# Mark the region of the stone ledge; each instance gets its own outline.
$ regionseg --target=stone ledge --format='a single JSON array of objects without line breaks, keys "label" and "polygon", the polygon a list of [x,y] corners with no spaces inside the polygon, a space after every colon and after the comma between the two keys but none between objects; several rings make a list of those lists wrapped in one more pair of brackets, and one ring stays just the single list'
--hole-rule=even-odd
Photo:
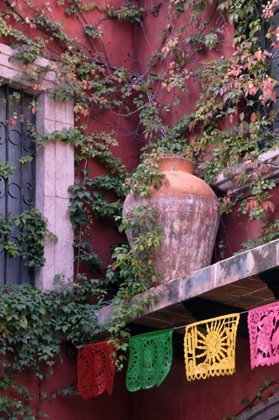
[{"label": "stone ledge", "polygon": [[[194,272],[190,275],[175,279],[166,284],[162,284],[134,297],[127,305],[132,306],[134,301],[141,300],[143,297],[154,296],[155,300],[146,308],[140,316],[144,316],[191,298],[197,297],[216,288],[219,288],[275,268],[279,266],[279,239],[269,243],[244,252]],[[114,309],[114,305],[110,305],[95,312],[100,327],[104,329],[108,320]]]},{"label": "stone ledge", "polygon": [[268,399],[260,403],[254,407],[242,416],[238,418],[240,419],[238,420],[267,420],[278,419],[279,405],[279,395],[277,394],[275,395],[274,395]]},{"label": "stone ledge", "polygon": [[[224,192],[230,191],[232,195],[239,197],[243,197],[247,194],[249,186],[245,184],[241,186],[236,186],[236,176],[245,169],[252,171],[253,169],[252,162],[245,162],[235,167],[228,169],[219,174],[215,180],[211,184],[212,187],[215,187]],[[276,149],[266,152],[259,156],[253,163],[254,164],[264,164],[269,171],[267,173],[265,178],[269,178],[272,177],[277,184],[279,181],[279,148]]]}]

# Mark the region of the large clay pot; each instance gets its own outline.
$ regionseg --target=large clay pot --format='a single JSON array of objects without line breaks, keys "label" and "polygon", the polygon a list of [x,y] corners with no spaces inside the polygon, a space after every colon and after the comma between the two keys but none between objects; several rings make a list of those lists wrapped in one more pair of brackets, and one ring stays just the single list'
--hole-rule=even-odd
[{"label": "large clay pot", "polygon": [[[159,166],[165,177],[160,188],[153,188],[149,197],[143,199],[136,193],[130,193],[125,199],[123,213],[124,217],[131,214],[134,207],[143,204],[147,204],[155,208],[158,213],[157,220],[163,230],[163,238],[161,244],[156,250],[154,261],[154,268],[161,274],[163,284],[191,273],[210,264],[217,231],[219,223],[219,215],[216,196],[210,187],[201,179],[193,175],[194,165],[190,160],[180,157],[163,157],[158,162]],[[127,236],[131,246],[133,245],[133,232],[128,232]]]}]

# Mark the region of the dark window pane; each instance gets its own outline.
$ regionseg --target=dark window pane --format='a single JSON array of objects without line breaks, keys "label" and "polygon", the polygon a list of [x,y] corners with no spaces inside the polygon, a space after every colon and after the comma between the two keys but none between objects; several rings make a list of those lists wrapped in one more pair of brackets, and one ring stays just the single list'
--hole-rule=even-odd
[{"label": "dark window pane", "polygon": [[[13,175],[6,179],[0,176],[0,217],[8,219],[9,217],[20,215],[23,211],[28,210],[34,207],[35,193],[35,143],[31,137],[28,124],[28,121],[35,125],[35,117],[32,113],[29,107],[34,96],[10,88],[8,85],[0,86],[0,161],[12,163],[16,166]],[[14,284],[27,283],[32,284],[33,280],[32,275],[19,257],[9,258],[4,251],[0,248],[0,283],[9,284]],[[31,162],[23,164],[19,162],[20,158],[31,154],[34,158]],[[16,236],[16,226],[14,226],[12,234]]]}]

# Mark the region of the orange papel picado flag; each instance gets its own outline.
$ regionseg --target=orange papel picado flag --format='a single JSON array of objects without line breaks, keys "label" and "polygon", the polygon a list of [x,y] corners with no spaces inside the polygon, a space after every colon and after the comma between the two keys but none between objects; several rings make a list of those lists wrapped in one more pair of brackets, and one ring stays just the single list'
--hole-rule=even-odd
[{"label": "orange papel picado flag", "polygon": [[239,314],[231,314],[191,324],[186,327],[184,341],[184,348],[186,375],[188,380],[200,379],[204,379],[211,376],[216,376],[232,374],[235,372],[235,360],[236,334],[240,316]]}]

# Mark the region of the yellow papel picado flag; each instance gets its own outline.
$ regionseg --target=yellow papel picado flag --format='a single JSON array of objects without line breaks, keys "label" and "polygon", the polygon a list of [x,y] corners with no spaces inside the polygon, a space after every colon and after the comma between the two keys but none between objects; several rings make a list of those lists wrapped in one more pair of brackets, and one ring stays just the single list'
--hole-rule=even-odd
[{"label": "yellow papel picado flag", "polygon": [[240,316],[239,314],[231,314],[191,324],[186,326],[184,341],[184,348],[186,376],[189,381],[196,379],[206,378],[210,376],[216,376],[232,374],[235,372],[235,360],[236,334]]}]

